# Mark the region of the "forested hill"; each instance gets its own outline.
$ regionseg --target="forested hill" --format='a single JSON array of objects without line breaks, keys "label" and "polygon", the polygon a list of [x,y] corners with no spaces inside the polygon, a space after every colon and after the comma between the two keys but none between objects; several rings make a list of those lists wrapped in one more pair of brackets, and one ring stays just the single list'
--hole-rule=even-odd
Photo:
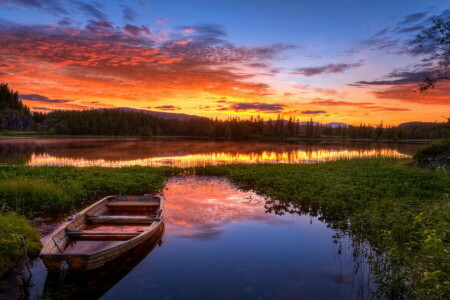
[{"label": "forested hill", "polygon": [[30,130],[33,125],[29,108],[23,104],[19,98],[18,91],[15,92],[9,88],[7,84],[3,83],[0,83],[0,130]]},{"label": "forested hill", "polygon": [[42,131],[51,132],[59,134],[80,135],[140,136],[187,136],[212,139],[219,138],[234,140],[253,138],[282,139],[309,138],[337,138],[360,139],[438,139],[444,137],[449,127],[449,123],[412,123],[394,127],[386,127],[381,124],[375,127],[362,124],[358,126],[330,124],[324,125],[313,121],[301,122],[293,118],[286,120],[280,117],[275,120],[264,120],[259,117],[252,117],[248,119],[230,118],[225,120],[211,119],[200,117],[194,117],[181,119],[173,118],[162,118],[140,111],[136,112],[117,109],[105,109],[101,110],[67,111],[55,111],[47,114],[33,113],[35,128]]}]

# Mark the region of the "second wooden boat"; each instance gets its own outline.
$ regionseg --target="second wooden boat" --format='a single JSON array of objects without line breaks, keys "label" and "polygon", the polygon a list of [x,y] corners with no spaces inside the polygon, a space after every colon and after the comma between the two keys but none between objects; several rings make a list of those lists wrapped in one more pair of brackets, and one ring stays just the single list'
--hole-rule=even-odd
[{"label": "second wooden boat", "polygon": [[95,269],[125,254],[132,249],[150,239],[158,233],[163,225],[164,213],[164,198],[160,196],[145,195],[143,196],[109,196],[100,200],[79,213],[69,222],[60,227],[46,240],[40,254],[45,265],[50,272],[58,272],[62,270],[72,272],[86,271]]}]

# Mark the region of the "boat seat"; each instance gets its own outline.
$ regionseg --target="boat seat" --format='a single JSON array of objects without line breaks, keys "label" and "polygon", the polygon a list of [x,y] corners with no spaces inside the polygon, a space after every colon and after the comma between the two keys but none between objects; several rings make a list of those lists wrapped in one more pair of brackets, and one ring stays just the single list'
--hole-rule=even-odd
[{"label": "boat seat", "polygon": [[128,216],[106,215],[102,215],[100,216],[87,216],[87,219],[90,223],[97,224],[149,224],[153,223],[157,218],[157,216]]},{"label": "boat seat", "polygon": [[131,206],[133,207],[137,206],[144,207],[156,207],[160,205],[160,203],[159,202],[141,201],[115,201],[105,204],[109,207],[127,207]]},{"label": "boat seat", "polygon": [[121,231],[103,231],[81,230],[66,230],[66,233],[68,236],[80,239],[89,239],[114,240],[129,239],[137,236],[141,234],[144,230],[127,232]]}]

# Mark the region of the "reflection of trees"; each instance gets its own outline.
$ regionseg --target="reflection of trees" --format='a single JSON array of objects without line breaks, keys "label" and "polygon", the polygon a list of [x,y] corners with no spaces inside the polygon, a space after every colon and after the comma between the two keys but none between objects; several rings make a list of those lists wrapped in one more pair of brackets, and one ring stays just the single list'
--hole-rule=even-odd
[{"label": "reflection of trees", "polygon": [[254,141],[248,142],[231,142],[176,140],[145,140],[120,138],[122,139],[74,138],[66,139],[16,139],[0,142],[0,163],[26,163],[32,155],[46,154],[58,158],[81,159],[87,160],[126,161],[153,158],[173,157],[191,155],[212,155],[220,153],[230,157],[239,157],[239,155],[245,155],[256,162],[268,153],[274,154],[273,159],[277,161],[296,161],[304,159],[315,160],[321,155],[345,155],[350,151],[363,155],[373,151],[380,154],[384,151],[397,151],[402,154],[411,155],[418,146],[410,144],[395,144],[363,142],[327,141],[306,141],[298,144],[276,143],[270,143]]},{"label": "reflection of trees", "polygon": [[[370,296],[380,298],[404,299],[407,294],[407,290],[404,282],[405,276],[409,271],[404,267],[404,263],[401,257],[388,256],[388,250],[382,246],[382,237],[369,229],[361,226],[358,222],[354,222],[351,217],[346,217],[343,212],[332,208],[323,208],[318,205],[312,204],[306,201],[296,202],[281,201],[268,198],[266,201],[265,208],[267,213],[274,213],[278,215],[292,214],[305,215],[316,217],[320,220],[326,223],[328,227],[336,231],[333,237],[333,243],[337,245],[336,252],[337,256],[341,256],[344,248],[344,241],[350,240],[353,260],[353,287],[358,299],[366,299]],[[377,282],[376,290],[373,289],[372,282]],[[369,269],[365,270],[367,264]]]},{"label": "reflection of trees", "polygon": [[0,143],[0,164],[26,164],[29,160],[34,151],[33,145],[28,143]]}]

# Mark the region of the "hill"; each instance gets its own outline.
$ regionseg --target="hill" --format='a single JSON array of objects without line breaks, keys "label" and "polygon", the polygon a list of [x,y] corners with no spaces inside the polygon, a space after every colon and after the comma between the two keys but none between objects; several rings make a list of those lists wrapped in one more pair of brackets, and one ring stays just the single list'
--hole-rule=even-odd
[{"label": "hill", "polygon": [[[195,118],[205,118],[199,116],[180,113],[174,113],[155,111],[148,110],[142,109],[137,109],[126,107],[120,107],[118,108],[108,109],[111,110],[119,110],[124,112],[141,113],[165,119],[170,119],[185,120]],[[106,110],[104,109],[97,109],[100,111]]]}]

